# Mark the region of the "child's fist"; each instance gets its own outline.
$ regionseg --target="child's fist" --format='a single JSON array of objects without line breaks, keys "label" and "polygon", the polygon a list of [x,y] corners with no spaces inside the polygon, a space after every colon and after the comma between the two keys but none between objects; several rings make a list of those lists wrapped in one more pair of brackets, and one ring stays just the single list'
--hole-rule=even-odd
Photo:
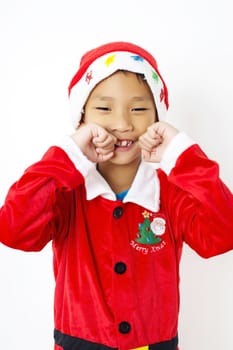
[{"label": "child's fist", "polygon": [[147,131],[139,138],[139,142],[142,150],[142,156],[145,161],[150,162],[161,162],[163,154],[166,148],[173,138],[178,132],[178,130],[169,124],[164,122],[157,122],[148,127]]},{"label": "child's fist", "polygon": [[103,162],[113,157],[115,147],[116,139],[113,135],[109,133],[103,128],[95,124],[85,124],[80,126],[72,136],[72,138],[81,150],[86,156],[90,160],[94,162]]}]

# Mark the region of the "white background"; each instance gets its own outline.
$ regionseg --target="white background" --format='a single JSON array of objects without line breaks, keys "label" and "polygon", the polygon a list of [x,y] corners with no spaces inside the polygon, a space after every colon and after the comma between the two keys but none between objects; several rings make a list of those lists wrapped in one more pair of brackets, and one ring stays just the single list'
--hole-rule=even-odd
[{"label": "white background", "polygon": [[[72,130],[70,122],[67,89],[68,83],[77,69],[80,57],[86,50],[109,41],[118,40],[131,41],[144,47],[154,54],[159,64],[160,70],[169,88],[170,104],[168,120],[194,138],[203,148],[208,155],[220,162],[222,179],[233,189],[233,173],[232,160],[233,142],[232,138],[233,124],[233,46],[232,39],[233,27],[231,0],[181,0],[99,1],[57,0],[0,0],[0,166],[0,200],[2,204],[8,188],[21,174],[24,169],[43,155],[47,148]],[[53,281],[51,245],[39,253],[26,253],[15,251],[0,245],[0,348],[6,350],[50,350],[53,346]],[[185,246],[181,267],[181,305],[179,333],[181,350],[206,350],[233,349],[233,252],[205,261]]]}]

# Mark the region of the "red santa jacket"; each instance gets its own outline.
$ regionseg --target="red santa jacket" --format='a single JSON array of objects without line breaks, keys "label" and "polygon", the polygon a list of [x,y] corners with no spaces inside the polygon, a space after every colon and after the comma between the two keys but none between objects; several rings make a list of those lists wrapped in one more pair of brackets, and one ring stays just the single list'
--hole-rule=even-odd
[{"label": "red santa jacket", "polygon": [[[55,298],[55,349],[73,350],[142,349],[171,350],[177,349],[177,336],[179,305],[179,263],[184,241],[202,257],[209,257],[223,253],[233,248],[233,195],[219,178],[218,164],[208,159],[198,145],[190,145],[180,133],[171,144],[161,164],[162,169],[156,170],[142,161],[132,186],[123,201],[116,200],[115,195],[96,169],[95,165],[87,160],[70,140],[59,147],[51,147],[40,161],[27,169],[21,178],[10,189],[0,213],[0,242],[13,248],[29,251],[40,251],[51,239],[53,243],[54,259],[54,272],[56,281]],[[181,153],[179,157],[174,156],[176,152]]]}]

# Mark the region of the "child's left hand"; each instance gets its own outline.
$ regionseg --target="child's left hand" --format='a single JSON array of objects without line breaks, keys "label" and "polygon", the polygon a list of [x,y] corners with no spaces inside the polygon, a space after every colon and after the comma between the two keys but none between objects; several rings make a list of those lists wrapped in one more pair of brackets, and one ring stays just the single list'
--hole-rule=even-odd
[{"label": "child's left hand", "polygon": [[142,150],[142,155],[143,159],[147,162],[161,162],[164,152],[168,145],[174,137],[179,132],[176,128],[169,124],[161,121],[155,123],[148,127],[147,131],[139,138],[139,142]]}]

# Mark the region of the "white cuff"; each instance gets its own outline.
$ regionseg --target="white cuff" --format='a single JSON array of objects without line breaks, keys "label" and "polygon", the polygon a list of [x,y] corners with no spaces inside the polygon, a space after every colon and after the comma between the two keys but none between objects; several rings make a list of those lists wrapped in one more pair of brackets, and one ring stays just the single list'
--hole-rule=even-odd
[{"label": "white cuff", "polygon": [[79,172],[85,177],[87,176],[91,169],[95,168],[95,163],[91,162],[83,153],[70,136],[65,136],[57,145],[57,146],[64,150]]},{"label": "white cuff", "polygon": [[188,148],[194,144],[196,143],[188,136],[184,133],[183,132],[179,132],[172,140],[167,147],[163,155],[160,165],[162,170],[163,170],[168,176],[171,171],[180,155]]}]

